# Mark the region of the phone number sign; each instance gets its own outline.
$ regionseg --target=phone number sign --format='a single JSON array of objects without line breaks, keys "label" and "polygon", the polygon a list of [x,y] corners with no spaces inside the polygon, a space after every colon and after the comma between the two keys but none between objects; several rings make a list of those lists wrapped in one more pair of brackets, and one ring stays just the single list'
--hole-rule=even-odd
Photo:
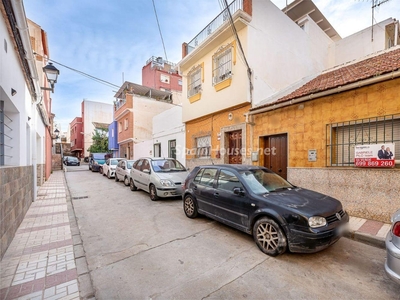
[{"label": "phone number sign", "polygon": [[395,144],[374,144],[372,145],[359,145],[355,146],[355,154],[354,165],[357,167],[371,167],[386,168],[390,168],[395,166],[395,155],[394,157],[395,149]]}]

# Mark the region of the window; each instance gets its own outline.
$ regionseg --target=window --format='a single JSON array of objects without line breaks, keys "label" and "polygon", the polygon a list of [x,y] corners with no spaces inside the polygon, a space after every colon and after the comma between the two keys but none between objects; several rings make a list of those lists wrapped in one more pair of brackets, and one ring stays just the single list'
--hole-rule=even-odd
[{"label": "window", "polygon": [[200,184],[212,187],[213,185],[214,180],[217,170],[218,169],[213,169],[209,168],[211,169],[204,169],[204,170],[200,179],[199,185]]},{"label": "window", "polygon": [[118,132],[121,133],[122,131],[122,122],[119,122],[118,125]]},{"label": "window", "polygon": [[127,117],[124,121],[124,129],[127,130],[128,128],[129,123]]},{"label": "window", "polygon": [[111,135],[113,138],[114,136],[114,128],[112,128]]},{"label": "window", "polygon": [[233,192],[234,187],[235,188],[242,188],[243,190],[243,187],[236,175],[229,171],[225,170],[221,170],[219,175],[218,178],[218,188],[221,189]]},{"label": "window", "polygon": [[170,81],[170,77],[168,75],[162,74],[160,76],[160,81],[164,83],[169,83]]},{"label": "window", "polygon": [[154,145],[154,157],[161,157],[161,144],[159,143],[155,144]]},{"label": "window", "polygon": [[178,85],[182,86],[182,80],[180,78],[178,81]]},{"label": "window", "polygon": [[227,79],[231,78],[232,74],[232,50],[233,48],[231,44],[228,46],[220,49],[213,57],[213,85],[217,84]]},{"label": "window", "polygon": [[371,118],[338,123],[327,124],[327,166],[354,166],[355,145],[372,144],[381,144],[390,143],[395,144],[395,151],[394,155],[399,152],[400,146],[400,114]]},{"label": "window", "polygon": [[206,158],[210,157],[211,141],[211,136],[203,136],[205,137],[200,137],[196,139],[196,157],[199,158]]},{"label": "window", "polygon": [[176,140],[170,140],[169,143],[169,157],[172,158],[176,159]]},{"label": "window", "polygon": [[190,71],[188,75],[188,97],[190,97],[197,94],[201,92],[201,88],[202,86],[201,84],[202,80],[201,76],[202,68],[203,67],[199,66]]}]

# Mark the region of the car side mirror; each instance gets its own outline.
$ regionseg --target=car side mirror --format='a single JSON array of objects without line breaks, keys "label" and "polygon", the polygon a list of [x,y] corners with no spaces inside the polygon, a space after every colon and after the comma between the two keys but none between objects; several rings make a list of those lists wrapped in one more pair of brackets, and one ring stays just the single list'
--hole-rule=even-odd
[{"label": "car side mirror", "polygon": [[233,189],[233,193],[236,195],[243,196],[245,195],[245,192],[242,188],[236,187]]},{"label": "car side mirror", "polygon": [[143,169],[144,174],[145,173],[150,174],[150,170],[148,169]]},{"label": "car side mirror", "polygon": [[122,169],[125,170],[126,169],[125,166],[122,166]]}]

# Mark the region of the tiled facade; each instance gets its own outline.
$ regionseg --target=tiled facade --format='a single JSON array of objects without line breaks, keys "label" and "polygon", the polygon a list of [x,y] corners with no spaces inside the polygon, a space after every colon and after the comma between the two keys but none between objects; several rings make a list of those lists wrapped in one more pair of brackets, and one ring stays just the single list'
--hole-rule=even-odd
[{"label": "tiled facade", "polygon": [[[258,148],[264,136],[286,133],[288,137],[288,180],[297,185],[311,188],[335,196],[344,203],[350,215],[388,222],[392,213],[400,206],[400,201],[396,195],[400,194],[399,177],[399,169],[367,169],[331,167],[327,168],[327,124],[360,119],[373,118],[393,114],[400,112],[400,102],[397,97],[400,93],[400,79],[394,79],[353,90],[324,97],[317,99],[254,115],[254,134],[253,147]],[[308,149],[315,149],[317,153],[317,161],[308,161]],[[376,176],[380,175],[390,179],[377,182]],[[263,159],[261,152],[259,165],[262,165]],[[313,183],[318,179],[318,184]]]},{"label": "tiled facade", "polygon": [[[250,135],[248,134],[250,125],[246,123],[246,114],[250,108],[250,104],[247,105],[236,107],[212,114],[186,123],[186,167],[192,168],[195,166],[203,164],[220,163],[227,163],[227,157],[222,149],[228,148],[225,133],[236,130],[242,130],[242,148],[247,150],[242,157],[243,163],[250,163],[248,150],[250,143]],[[211,154],[210,158],[195,158],[196,138],[211,135]]]},{"label": "tiled facade", "polygon": [[2,258],[15,235],[16,232],[31,204],[33,200],[33,166],[26,166],[24,167],[6,167],[0,168],[0,210],[1,214],[0,225],[1,246],[0,253],[0,257]]}]

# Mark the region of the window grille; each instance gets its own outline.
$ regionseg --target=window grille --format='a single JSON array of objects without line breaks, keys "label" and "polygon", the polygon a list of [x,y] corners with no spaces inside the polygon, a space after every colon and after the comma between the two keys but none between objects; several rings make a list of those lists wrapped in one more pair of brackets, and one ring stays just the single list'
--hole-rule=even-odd
[{"label": "window grille", "polygon": [[232,77],[232,47],[230,46],[227,48],[223,49],[213,56],[213,85]]},{"label": "window grille", "polygon": [[355,145],[376,144],[383,144],[390,143],[395,145],[395,157],[400,155],[400,114],[376,117],[329,124],[327,126],[327,143],[326,147],[327,151],[327,166],[354,166]]},{"label": "window grille", "polygon": [[196,139],[196,157],[199,158],[205,158],[210,157],[211,143],[211,136],[204,136]]},{"label": "window grille", "polygon": [[[9,145],[12,139],[11,134],[13,130],[9,125],[12,121],[12,119],[7,116],[4,111],[4,101],[0,101],[0,166],[4,166],[5,164],[5,158],[8,157],[8,158],[12,158],[12,156],[6,154],[6,150],[6,149],[11,150],[12,150],[13,147]],[[11,154],[13,152],[12,151],[8,151],[7,153]]]},{"label": "window grille", "polygon": [[176,140],[170,140],[169,143],[169,157],[172,158],[176,159]]},{"label": "window grille", "polygon": [[188,78],[188,97],[190,97],[196,94],[200,93],[201,89],[201,71],[202,71],[201,67],[198,67],[190,72],[189,71]]}]

